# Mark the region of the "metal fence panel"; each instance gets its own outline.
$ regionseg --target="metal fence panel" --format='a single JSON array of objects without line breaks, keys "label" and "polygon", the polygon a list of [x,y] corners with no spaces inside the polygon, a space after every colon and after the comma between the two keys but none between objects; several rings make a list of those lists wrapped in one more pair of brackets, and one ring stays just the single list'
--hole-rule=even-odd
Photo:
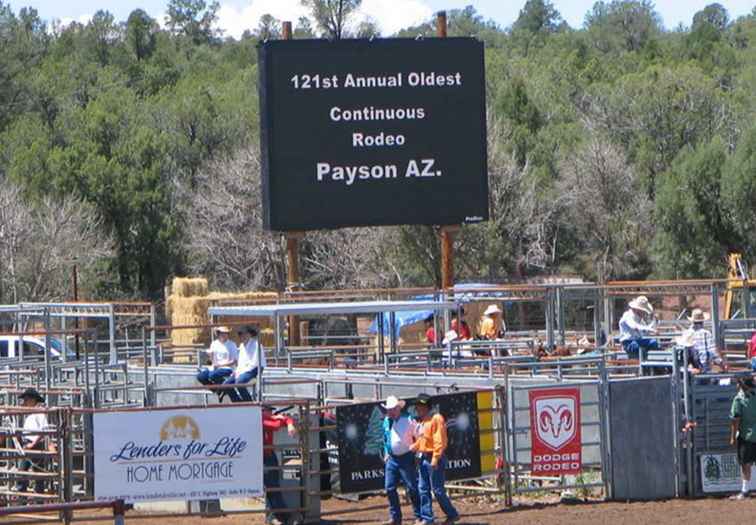
[{"label": "metal fence panel", "polygon": [[675,428],[672,411],[672,390],[669,377],[660,377],[623,381],[611,381],[609,387],[609,426],[612,462],[613,500],[644,500],[670,498],[675,497],[676,491],[674,448]]}]

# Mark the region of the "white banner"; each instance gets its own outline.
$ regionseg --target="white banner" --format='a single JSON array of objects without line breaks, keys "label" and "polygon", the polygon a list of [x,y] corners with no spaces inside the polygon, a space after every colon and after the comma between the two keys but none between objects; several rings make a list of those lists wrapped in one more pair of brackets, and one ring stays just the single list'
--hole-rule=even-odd
[{"label": "white banner", "polygon": [[262,416],[260,407],[247,407],[95,413],[94,418],[95,499],[99,501],[121,499],[130,502],[169,500],[196,500],[261,496],[263,492]]},{"label": "white banner", "polygon": [[[733,492],[739,492],[741,489],[741,478],[740,467],[735,453],[724,453],[722,454],[702,454],[700,457],[702,487],[704,493]],[[756,490],[756,475],[751,480],[749,486],[749,490]]]}]

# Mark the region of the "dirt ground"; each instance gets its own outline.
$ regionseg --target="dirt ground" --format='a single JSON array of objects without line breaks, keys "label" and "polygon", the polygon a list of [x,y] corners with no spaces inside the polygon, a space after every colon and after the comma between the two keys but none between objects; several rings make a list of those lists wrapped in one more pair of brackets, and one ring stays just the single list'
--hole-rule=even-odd
[{"label": "dirt ground", "polygon": [[[455,503],[462,514],[461,524],[470,525],[482,524],[493,525],[547,524],[551,525],[609,523],[613,525],[678,524],[715,524],[726,519],[730,524],[752,523],[756,514],[756,496],[747,501],[738,502],[720,498],[693,500],[673,500],[654,502],[618,503],[591,502],[568,505],[556,503],[520,503],[510,510],[502,505],[483,501],[466,500]],[[388,507],[384,498],[374,497],[356,503],[334,500],[324,502],[324,512],[374,508],[346,514],[326,515],[321,523],[329,525],[363,525],[380,523],[388,517]],[[251,525],[264,523],[260,514],[208,518],[194,517],[139,519],[132,512],[130,520],[127,514],[126,523],[165,525]],[[410,510],[405,508],[405,524],[412,523]],[[84,521],[89,525],[102,524],[108,521]],[[0,523],[12,523],[13,518],[0,518]],[[437,518],[442,517],[437,508]]]}]

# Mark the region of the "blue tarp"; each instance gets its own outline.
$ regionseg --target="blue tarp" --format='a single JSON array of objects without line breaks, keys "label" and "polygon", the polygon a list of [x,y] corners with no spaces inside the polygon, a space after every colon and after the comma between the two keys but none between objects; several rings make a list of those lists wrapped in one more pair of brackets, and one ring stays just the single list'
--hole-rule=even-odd
[{"label": "blue tarp", "polygon": [[[395,333],[399,334],[402,327],[407,326],[422,321],[435,314],[434,310],[419,310],[413,311],[395,312]],[[489,284],[471,283],[469,284],[458,284],[454,286],[455,294],[455,299],[460,300],[463,302],[472,298],[475,294],[459,294],[458,292],[471,289],[480,289],[495,286]],[[384,324],[384,335],[388,336],[390,329],[390,314],[383,314]],[[368,333],[373,334],[378,334],[378,316],[375,317],[369,328]],[[413,296],[410,300],[426,301],[435,299],[432,294]],[[490,295],[494,298],[497,294],[495,293]]]}]

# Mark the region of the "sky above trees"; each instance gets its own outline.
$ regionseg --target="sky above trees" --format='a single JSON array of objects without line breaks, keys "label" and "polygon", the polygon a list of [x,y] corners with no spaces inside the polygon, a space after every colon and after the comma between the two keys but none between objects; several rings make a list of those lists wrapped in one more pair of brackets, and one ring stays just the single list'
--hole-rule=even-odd
[{"label": "sky above trees", "polygon": [[[507,1],[497,0],[364,0],[362,12],[375,20],[384,34],[391,34],[402,28],[416,24],[440,9],[459,9],[471,4],[483,16],[494,21],[503,28],[510,26],[516,19],[526,0]],[[87,22],[97,10],[106,9],[118,19],[126,19],[132,10],[141,8],[159,21],[167,11],[167,0],[110,0],[105,6],[100,0],[74,0],[63,2],[56,0],[10,0],[10,5],[16,11],[25,6],[35,7],[44,19]],[[279,19],[295,21],[306,13],[299,0],[221,0],[220,5],[218,27],[224,30],[228,36],[239,37],[245,29],[255,29],[262,15],[268,13]],[[702,9],[709,3],[705,0],[658,0],[654,5],[665,27],[671,30],[680,24],[691,26],[693,14]],[[586,13],[593,7],[594,0],[560,0],[553,3],[566,22],[574,28],[582,27]],[[753,0],[728,0],[721,2],[733,19],[751,12],[754,6]]]}]

